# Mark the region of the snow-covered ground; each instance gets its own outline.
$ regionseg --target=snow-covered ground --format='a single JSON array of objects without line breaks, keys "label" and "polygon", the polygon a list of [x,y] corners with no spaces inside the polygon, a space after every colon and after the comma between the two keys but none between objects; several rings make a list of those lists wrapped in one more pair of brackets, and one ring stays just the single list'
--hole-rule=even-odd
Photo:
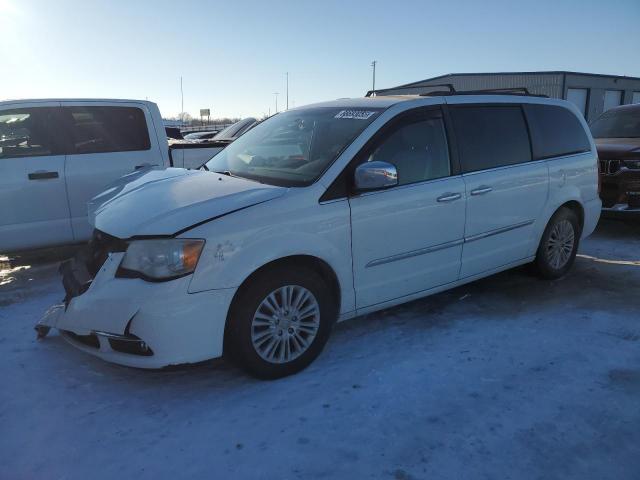
[{"label": "snow-covered ground", "polygon": [[270,383],[254,380],[223,360],[188,367],[152,372],[114,366],[75,350],[55,334],[38,343],[31,327],[49,305],[61,300],[62,290],[53,263],[12,272],[0,266],[0,479],[194,478],[248,478],[535,479],[640,479],[640,225],[603,220],[595,235],[583,243],[574,269],[566,278],[554,282],[537,280],[521,268],[419,301],[337,325],[324,353],[309,369],[295,376]]}]

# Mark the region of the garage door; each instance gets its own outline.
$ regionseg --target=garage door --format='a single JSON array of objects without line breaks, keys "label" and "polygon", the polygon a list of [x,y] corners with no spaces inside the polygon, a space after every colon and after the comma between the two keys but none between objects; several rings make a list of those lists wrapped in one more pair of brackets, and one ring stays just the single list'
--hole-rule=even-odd
[{"label": "garage door", "polygon": [[603,111],[606,111],[617,106],[621,105],[622,95],[622,91],[618,90],[605,90],[604,103]]},{"label": "garage door", "polygon": [[588,89],[574,88],[569,88],[567,91],[567,100],[575,104],[580,112],[586,117],[586,110],[588,93]]}]

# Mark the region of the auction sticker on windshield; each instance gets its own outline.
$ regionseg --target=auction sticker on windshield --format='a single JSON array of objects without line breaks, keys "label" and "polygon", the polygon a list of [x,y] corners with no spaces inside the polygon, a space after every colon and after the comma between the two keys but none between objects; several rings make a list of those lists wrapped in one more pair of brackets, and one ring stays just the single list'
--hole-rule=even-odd
[{"label": "auction sticker on windshield", "polygon": [[357,119],[364,120],[368,119],[376,113],[375,111],[353,110],[343,110],[336,114],[334,118],[339,119]]}]

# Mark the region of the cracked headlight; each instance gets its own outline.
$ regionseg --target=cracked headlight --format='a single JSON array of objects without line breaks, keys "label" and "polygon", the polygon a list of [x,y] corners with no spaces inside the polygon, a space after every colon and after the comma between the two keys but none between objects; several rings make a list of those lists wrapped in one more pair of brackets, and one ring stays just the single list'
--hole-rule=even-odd
[{"label": "cracked headlight", "polygon": [[152,281],[165,281],[188,275],[194,271],[205,242],[200,239],[152,239],[148,240],[136,240],[130,242],[116,274],[117,277],[137,277]]}]

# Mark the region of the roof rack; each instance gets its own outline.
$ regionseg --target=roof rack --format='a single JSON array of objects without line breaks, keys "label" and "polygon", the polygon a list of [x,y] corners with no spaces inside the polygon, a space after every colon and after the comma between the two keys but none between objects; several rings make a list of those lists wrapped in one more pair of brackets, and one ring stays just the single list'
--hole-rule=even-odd
[{"label": "roof rack", "polygon": [[548,96],[543,94],[536,94],[532,93],[525,87],[516,87],[512,88],[505,88],[485,89],[475,90],[461,91],[457,91],[453,94],[458,95],[484,95],[488,94],[497,95],[512,95],[527,96],[544,98],[548,98]]},{"label": "roof rack", "polygon": [[[436,90],[432,92],[428,92],[419,94],[421,96],[427,96],[432,95],[436,96],[445,95],[452,95],[456,93],[456,91],[452,84],[448,83],[443,84],[423,85],[416,85],[404,86],[386,89],[384,90],[407,90],[421,88],[438,88],[443,87],[447,89],[446,91],[440,90]],[[378,91],[371,90],[366,93],[365,97],[370,97]]]},{"label": "roof rack", "polygon": [[[548,98],[548,96],[543,94],[536,94],[532,93],[525,87],[501,88],[460,91],[457,91],[450,82],[444,84],[422,85],[413,85],[387,89],[388,90],[404,90],[424,88],[436,88],[435,91],[419,93],[418,96],[439,96],[462,95],[485,95],[489,94],[494,95],[515,95],[535,97]],[[368,91],[366,95],[368,97],[375,93],[375,91]],[[442,86],[447,89],[446,91],[441,89]]]}]

